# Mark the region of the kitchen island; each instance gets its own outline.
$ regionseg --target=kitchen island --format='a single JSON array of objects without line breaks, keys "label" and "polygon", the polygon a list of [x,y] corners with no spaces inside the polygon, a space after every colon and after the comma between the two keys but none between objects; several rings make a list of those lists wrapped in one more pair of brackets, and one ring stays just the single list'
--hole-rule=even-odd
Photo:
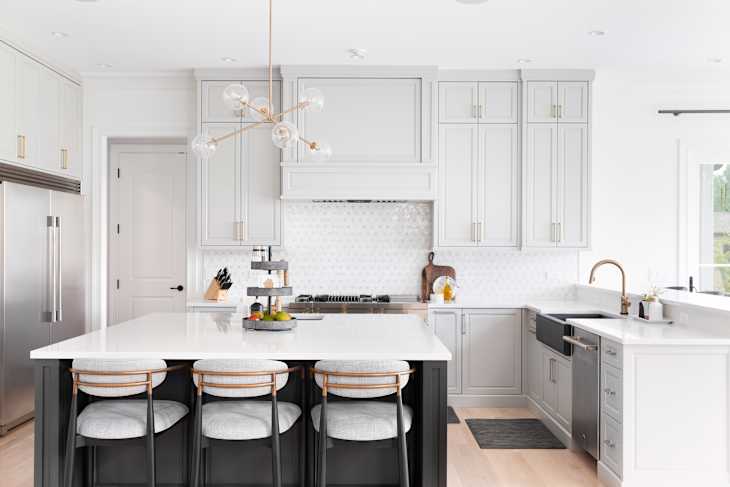
[{"label": "kitchen island", "polygon": [[[311,367],[316,360],[408,360],[417,372],[403,392],[404,402],[414,408],[415,422],[407,437],[412,484],[423,487],[446,487],[446,366],[452,355],[420,318],[409,315],[326,315],[322,321],[300,321],[296,329],[284,333],[243,330],[240,314],[212,313],[167,313],[149,315],[30,352],[35,364],[36,405],[35,442],[35,487],[59,487],[65,452],[63,448],[72,389],[69,368],[74,358],[163,358],[170,364],[191,364],[198,359],[253,358],[282,360],[293,366]],[[397,457],[394,451],[353,442],[345,447],[333,449],[328,455],[328,474],[332,485],[390,486],[398,483]],[[266,485],[270,483],[270,451],[238,442],[216,450],[207,460],[207,485]],[[189,417],[158,437],[157,450],[158,485],[188,485],[189,459]],[[144,482],[144,447],[117,446],[99,449],[96,456],[97,485],[138,485]],[[301,402],[306,428],[306,485],[313,485],[314,435],[308,411],[319,398],[307,373],[303,381],[292,378],[279,395],[281,401]],[[155,391],[155,399],[169,399],[191,404],[193,391],[190,372],[172,373]],[[300,447],[295,435],[281,438],[284,485],[298,485],[297,469]],[[75,485],[84,486],[84,455],[77,455]],[[78,410],[84,406],[81,395]]]}]

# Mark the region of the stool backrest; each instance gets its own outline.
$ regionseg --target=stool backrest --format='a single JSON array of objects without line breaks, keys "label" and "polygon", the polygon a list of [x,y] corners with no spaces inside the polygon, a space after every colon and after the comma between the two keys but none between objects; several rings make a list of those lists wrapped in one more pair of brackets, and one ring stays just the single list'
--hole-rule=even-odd
[{"label": "stool backrest", "polygon": [[[320,388],[325,388],[325,380],[327,387],[327,392],[334,395],[351,398],[375,398],[387,396],[396,393],[399,380],[401,390],[407,385],[411,371],[408,361],[384,360],[379,361],[365,360],[346,361],[326,360],[315,363],[314,371],[315,381]],[[351,385],[356,386],[351,388],[344,387],[340,385]]]},{"label": "stool backrest", "polygon": [[[204,393],[219,397],[257,397],[271,394],[274,383],[277,391],[283,388],[287,383],[290,369],[286,363],[272,360],[256,359],[206,359],[197,361],[193,364],[193,381],[198,388],[202,387]],[[275,382],[271,379],[275,377]]]},{"label": "stool backrest", "polygon": [[[165,380],[167,373],[167,366],[165,361],[160,359],[105,359],[83,358],[73,360],[71,372],[78,381],[78,389],[89,395],[103,397],[124,397],[139,394],[147,391],[147,380],[151,377],[151,385],[153,389]],[[100,384],[97,387],[91,384]]]}]

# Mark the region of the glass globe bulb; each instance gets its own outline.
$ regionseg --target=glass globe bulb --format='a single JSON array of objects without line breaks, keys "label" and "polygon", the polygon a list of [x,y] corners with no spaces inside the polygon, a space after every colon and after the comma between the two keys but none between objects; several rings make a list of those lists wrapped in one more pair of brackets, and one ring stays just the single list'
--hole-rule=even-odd
[{"label": "glass globe bulb", "polygon": [[223,92],[222,97],[224,104],[231,109],[237,111],[243,109],[245,104],[247,104],[249,100],[249,93],[246,87],[242,84],[231,84],[226,87]]},{"label": "glass globe bulb", "polygon": [[284,121],[276,124],[272,130],[272,141],[279,149],[285,149],[289,147],[298,140],[298,131],[295,125],[289,122]]},{"label": "glass globe bulb", "polygon": [[316,142],[316,141],[306,145],[311,156],[311,160],[323,162],[328,161],[332,157],[333,151],[331,147],[328,143],[324,142]]},{"label": "glass globe bulb", "polygon": [[261,96],[253,99],[249,106],[250,108],[250,112],[254,121],[264,121],[271,115],[270,110],[269,101],[267,97]]},{"label": "glass globe bulb", "polygon": [[303,108],[303,110],[313,112],[321,112],[323,108],[324,104],[324,95],[319,89],[315,88],[307,88],[300,93],[299,100],[299,104],[307,104]]},{"label": "glass globe bulb", "polygon": [[195,137],[191,143],[191,147],[194,153],[202,160],[207,160],[215,154],[217,148],[217,144],[208,134],[207,130],[204,130],[201,134]]}]

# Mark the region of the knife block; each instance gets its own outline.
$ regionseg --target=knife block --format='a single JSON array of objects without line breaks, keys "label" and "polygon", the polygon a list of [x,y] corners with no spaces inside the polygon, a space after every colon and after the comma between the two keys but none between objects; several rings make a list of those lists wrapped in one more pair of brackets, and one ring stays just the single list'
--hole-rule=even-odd
[{"label": "knife block", "polygon": [[219,284],[217,280],[213,279],[212,280],[204,296],[206,300],[222,302],[227,300],[228,296],[228,290],[221,289]]}]

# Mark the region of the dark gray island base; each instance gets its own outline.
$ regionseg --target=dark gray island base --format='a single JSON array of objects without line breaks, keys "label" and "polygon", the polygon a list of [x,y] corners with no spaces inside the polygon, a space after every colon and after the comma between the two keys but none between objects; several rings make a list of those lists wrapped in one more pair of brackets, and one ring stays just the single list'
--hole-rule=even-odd
[{"label": "dark gray island base", "polygon": [[[409,361],[416,371],[412,380],[403,391],[403,401],[414,409],[414,424],[407,436],[408,450],[412,487],[446,487],[446,418],[447,412],[446,361]],[[66,434],[72,390],[71,360],[35,359],[36,402],[35,439],[35,487],[62,487],[62,479]],[[342,441],[327,452],[328,486],[398,486],[398,462],[394,440],[374,444]],[[205,459],[204,472],[206,486],[271,486],[271,451],[260,442],[213,442]],[[306,486],[314,487],[314,433],[309,412],[312,406],[319,402],[321,391],[312,384],[308,373],[303,381],[293,373],[286,387],[279,392],[279,400],[300,404],[303,412],[299,422],[281,437],[283,481],[286,486],[299,486],[300,430],[305,427],[305,457]],[[118,443],[108,447],[97,447],[95,458],[86,455],[83,447],[76,451],[74,485],[91,487],[87,468],[92,460],[96,465],[95,486],[129,486],[145,484],[145,443],[131,441],[126,444]],[[191,420],[190,415],[156,438],[157,483],[161,486],[188,486]],[[154,390],[154,398],[175,400],[187,404],[192,412],[193,388],[188,368],[184,372],[170,373],[164,383]],[[291,366],[301,365],[309,370],[315,361],[285,361]],[[88,402],[88,395],[79,394],[79,412]],[[192,361],[170,361],[168,365],[183,364],[192,365]],[[382,400],[394,401],[394,395]],[[340,399],[330,396],[330,403]]]}]

